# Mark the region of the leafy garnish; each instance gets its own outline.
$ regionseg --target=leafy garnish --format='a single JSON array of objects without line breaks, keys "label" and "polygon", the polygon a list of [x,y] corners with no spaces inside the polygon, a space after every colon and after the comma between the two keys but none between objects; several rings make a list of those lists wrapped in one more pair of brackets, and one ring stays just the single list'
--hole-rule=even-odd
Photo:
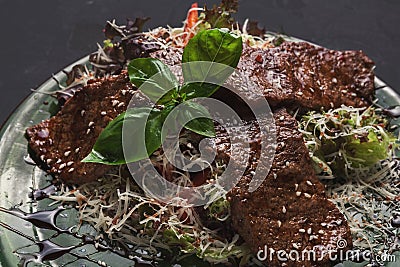
[{"label": "leafy garnish", "polygon": [[238,0],[223,0],[219,6],[214,5],[212,9],[205,8],[204,12],[201,13],[200,17],[204,22],[208,24],[207,26],[211,28],[232,28],[236,23],[236,19],[232,18],[232,14],[238,12]]},{"label": "leafy garnish", "polygon": [[[227,29],[213,29],[200,32],[189,41],[183,53],[182,62],[191,64],[183,64],[182,69],[185,83],[180,92],[186,94],[187,98],[207,97],[213,94],[219,87],[232,73],[239,62],[242,50],[242,41],[241,37],[231,34]],[[203,81],[209,81],[205,84]]]},{"label": "leafy garnish", "polygon": [[98,51],[90,55],[89,60],[92,63],[95,76],[103,76],[109,74],[118,74],[129,60],[141,57],[147,57],[149,53],[158,49],[159,45],[155,43],[143,42],[147,38],[141,33],[145,22],[149,20],[149,18],[146,17],[142,18],[136,18],[135,21],[128,19],[126,25],[119,26],[113,21],[108,21],[104,29],[105,39],[103,47],[99,47]]},{"label": "leafy garnish", "polygon": [[[106,128],[102,131],[95,144],[91,152],[82,162],[92,162],[110,165],[119,165],[128,162],[132,162],[147,158],[148,154],[152,153],[162,144],[161,129],[164,118],[167,114],[163,111],[146,107],[130,109],[121,114],[108,124]],[[123,139],[123,128],[130,133],[129,140]],[[129,147],[129,151],[125,151],[125,157],[122,143]]]},{"label": "leafy garnish", "polygon": [[104,33],[106,38],[112,40],[116,37],[120,37],[121,38],[138,33],[142,32],[143,27],[146,22],[150,20],[150,18],[149,17],[145,17],[141,18],[139,17],[134,20],[128,19],[126,25],[122,26],[118,26],[113,22],[108,21],[104,29]]},{"label": "leafy garnish", "polygon": [[[184,125],[185,128],[194,132],[198,134],[203,135],[209,137],[214,137],[215,135],[214,123],[211,119],[210,120],[211,116],[206,108],[199,104],[195,102],[191,101],[184,101],[180,107],[182,111],[178,113],[176,118],[178,122],[182,122],[189,121],[188,123]],[[192,119],[196,117],[198,119]]]},{"label": "leafy garnish", "polygon": [[281,44],[285,42],[285,41],[284,37],[280,36],[276,36],[272,41],[273,45],[276,47],[280,46]]},{"label": "leafy garnish", "polygon": [[[93,162],[111,165],[115,165],[133,162],[146,158],[159,148],[163,141],[163,125],[167,117],[175,107],[180,106],[174,118],[177,123],[168,126],[170,131],[172,127],[183,127],[198,134],[210,137],[215,136],[214,123],[207,109],[197,102],[187,100],[202,97],[207,97],[213,94],[232,73],[239,61],[242,50],[242,38],[222,29],[203,30],[190,40],[184,50],[182,62],[183,66],[184,85],[180,86],[178,80],[168,67],[158,59],[150,58],[140,58],[132,60],[128,65],[128,72],[130,81],[155,103],[163,106],[161,110],[148,108],[132,108],[117,117],[102,131],[91,152],[82,162]],[[129,138],[123,138],[123,129],[130,134]]]},{"label": "leafy garnish", "polygon": [[169,92],[171,93],[175,91],[179,87],[179,83],[175,75],[171,71],[167,65],[157,59],[149,58],[139,58],[131,61],[128,66],[128,71],[130,80],[135,86],[140,87],[142,93],[148,96],[151,100],[160,104],[165,104],[172,100],[173,96],[165,97],[160,101],[158,100]]},{"label": "leafy garnish", "polygon": [[266,32],[265,27],[262,28],[258,26],[258,21],[255,21],[249,20],[247,24],[246,31],[249,34],[255,36],[264,37],[264,36]]},{"label": "leafy garnish", "polygon": [[349,172],[358,168],[368,168],[382,160],[386,159],[392,155],[394,151],[396,138],[388,131],[385,129],[388,124],[387,120],[376,113],[374,108],[371,107],[367,109],[344,107],[337,109],[320,114],[312,111],[301,119],[300,128],[303,132],[307,144],[312,153],[312,157],[315,163],[317,173],[326,176],[332,176],[334,172],[338,176],[349,176]]}]

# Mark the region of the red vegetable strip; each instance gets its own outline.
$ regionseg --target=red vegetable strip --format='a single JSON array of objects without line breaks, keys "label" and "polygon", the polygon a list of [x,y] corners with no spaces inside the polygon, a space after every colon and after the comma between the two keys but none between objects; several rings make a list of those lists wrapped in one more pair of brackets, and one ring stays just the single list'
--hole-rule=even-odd
[{"label": "red vegetable strip", "polygon": [[193,29],[196,24],[198,21],[198,3],[196,2],[194,3],[193,3],[188,13],[184,29],[184,33],[185,31],[187,33],[185,38],[185,46],[187,43],[194,35]]}]

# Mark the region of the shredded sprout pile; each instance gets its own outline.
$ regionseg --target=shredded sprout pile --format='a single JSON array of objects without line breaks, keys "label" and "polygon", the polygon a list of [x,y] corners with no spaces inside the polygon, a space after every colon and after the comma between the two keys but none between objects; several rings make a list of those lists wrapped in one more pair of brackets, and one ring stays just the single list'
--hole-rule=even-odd
[{"label": "shredded sprout pile", "polygon": [[398,145],[398,139],[388,131],[389,125],[388,119],[376,107],[362,108],[343,107],[320,113],[311,112],[300,119],[299,126],[304,136],[305,141],[315,165],[315,169],[321,179],[327,186],[327,196],[344,214],[350,227],[353,237],[353,244],[356,249],[371,251],[375,255],[385,252],[391,253],[398,249],[398,242],[399,230],[391,224],[393,217],[400,212],[400,162],[396,157]]},{"label": "shredded sprout pile", "polygon": [[[173,262],[189,256],[194,255],[211,263],[224,263],[234,260],[241,266],[246,265],[261,265],[252,255],[249,249],[243,242],[239,242],[239,235],[230,233],[228,236],[222,224],[230,219],[229,202],[223,197],[210,204],[203,207],[194,207],[188,206],[178,207],[160,202],[146,195],[139,187],[131,177],[127,176],[125,167],[121,166],[115,173],[109,174],[94,183],[85,184],[72,190],[67,187],[63,187],[59,195],[53,195],[49,197],[55,201],[70,202],[76,202],[79,210],[79,220],[81,224],[88,223],[94,227],[101,235],[105,234],[110,241],[123,244],[127,243],[132,245],[131,251],[140,255],[143,259],[154,260],[160,259],[166,255],[175,255],[169,260]],[[174,180],[184,186],[190,185],[190,179],[183,173],[179,173]],[[203,224],[205,215],[207,221],[221,226],[211,230]],[[164,158],[161,154],[158,158]],[[222,167],[216,165],[216,169]]]}]

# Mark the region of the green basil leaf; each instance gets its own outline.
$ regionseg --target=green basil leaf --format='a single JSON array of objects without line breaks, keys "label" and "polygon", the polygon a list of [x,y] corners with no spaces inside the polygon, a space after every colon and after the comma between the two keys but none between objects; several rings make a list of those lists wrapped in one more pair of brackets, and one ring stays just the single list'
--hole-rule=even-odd
[{"label": "green basil leaf", "polygon": [[200,104],[192,101],[186,101],[180,104],[179,111],[177,114],[177,122],[184,122],[183,123],[187,122],[183,127],[194,132],[198,134],[203,135],[209,137],[215,137],[215,130],[213,121],[210,114],[206,108]]},{"label": "green basil leaf", "polygon": [[128,65],[128,72],[130,80],[136,87],[140,87],[141,91],[153,101],[159,104],[163,104],[167,103],[174,98],[179,83],[175,75],[171,71],[167,65],[157,59],[151,58],[138,58],[131,61]]},{"label": "green basil leaf", "polygon": [[237,67],[242,51],[242,38],[230,32],[226,29],[212,29],[210,30],[204,30],[195,35],[187,44],[184,50],[182,58],[182,63],[198,61],[204,61],[215,62],[227,65],[233,68]]},{"label": "green basil leaf", "polygon": [[220,86],[215,84],[207,83],[195,82],[191,82],[193,83],[187,83],[183,84],[179,91],[180,95],[184,95],[186,100],[189,100],[194,98],[203,97],[207,97],[211,96],[214,92],[218,90]]},{"label": "green basil leaf", "polygon": [[184,50],[182,58],[182,69],[185,83],[204,82],[213,84],[217,87],[211,90],[208,95],[204,95],[204,90],[200,94],[201,96],[209,96],[219,88],[233,72],[239,62],[243,46],[241,37],[231,33],[226,29],[212,29],[210,30],[205,30],[200,32],[190,40]]},{"label": "green basil leaf", "polygon": [[[118,165],[141,160],[146,158],[159,148],[162,142],[161,129],[167,112],[145,107],[128,109],[125,113],[121,114],[108,124],[106,128],[100,134],[91,152],[82,162],[89,162],[100,163],[110,165]],[[125,132],[129,133],[129,137],[123,139],[123,127]]]}]

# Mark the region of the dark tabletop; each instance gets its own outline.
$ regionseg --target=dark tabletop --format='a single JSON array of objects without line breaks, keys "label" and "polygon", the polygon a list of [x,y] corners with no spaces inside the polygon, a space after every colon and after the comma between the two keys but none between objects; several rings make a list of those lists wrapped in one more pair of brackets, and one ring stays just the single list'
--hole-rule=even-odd
[{"label": "dark tabletop", "polygon": [[[103,39],[102,29],[106,21],[115,18],[120,24],[124,23],[126,18],[133,18],[139,16],[149,16],[153,19],[146,25],[150,28],[162,25],[180,26],[186,15],[186,10],[190,7],[191,1],[183,0],[166,1],[154,0],[139,1],[135,0],[63,0],[42,0],[38,1],[0,0],[0,22],[1,28],[0,51],[0,123],[2,123],[24,97],[31,93],[30,89],[35,88],[59,70],[96,49],[96,42],[101,43]],[[242,0],[236,18],[241,23],[247,18],[257,19],[267,30],[281,32],[308,40],[333,49],[361,49],[376,62],[376,74],[400,93],[400,69],[398,65],[400,58],[400,1],[394,0]],[[220,1],[209,1],[199,0],[199,5],[206,3],[210,6]]]}]

